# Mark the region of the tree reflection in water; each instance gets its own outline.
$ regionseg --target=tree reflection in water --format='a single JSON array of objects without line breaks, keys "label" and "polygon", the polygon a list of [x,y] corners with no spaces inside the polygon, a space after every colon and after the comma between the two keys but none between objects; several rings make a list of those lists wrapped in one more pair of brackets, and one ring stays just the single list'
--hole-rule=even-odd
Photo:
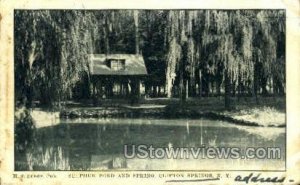
[{"label": "tree reflection in water", "polygon": [[[203,146],[224,147],[270,147],[274,146],[283,148],[282,154],[284,155],[285,151],[285,139],[284,128],[275,128],[284,130],[271,139],[262,137],[254,132],[252,127],[252,132],[248,132],[247,129],[240,129],[240,127],[223,122],[204,120],[154,120],[148,119],[132,120],[121,119],[119,120],[103,120],[97,124],[95,123],[62,123],[55,126],[40,128],[37,130],[35,147],[31,150],[26,152],[30,158],[26,158],[23,153],[16,154],[16,170],[24,170],[23,164],[27,165],[26,170],[94,170],[117,169],[148,170],[167,169],[172,170],[180,168],[185,169],[196,169],[200,170],[214,167],[212,164],[220,163],[223,167],[239,166],[243,169],[253,169],[265,161],[228,160],[192,159],[162,159],[158,160],[154,159],[125,159],[123,153],[124,145],[137,145],[142,144],[155,147],[199,147]],[[274,161],[274,169],[284,168],[285,162],[283,156],[282,160]],[[32,166],[29,169],[28,165]],[[135,124],[130,123],[135,122]]]}]

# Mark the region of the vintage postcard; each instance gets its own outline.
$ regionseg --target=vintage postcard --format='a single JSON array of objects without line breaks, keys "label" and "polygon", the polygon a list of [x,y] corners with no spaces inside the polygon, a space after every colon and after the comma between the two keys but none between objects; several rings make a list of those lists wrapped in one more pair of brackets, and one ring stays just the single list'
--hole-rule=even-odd
[{"label": "vintage postcard", "polygon": [[282,184],[296,185],[300,183],[300,106],[300,2],[292,0],[280,1],[261,0],[257,1],[184,1],[178,0],[161,2],[155,1],[92,1],[88,2],[66,1],[10,1],[2,0],[0,6],[1,75],[0,88],[0,134],[0,185],[17,184],[163,184],[167,185],[194,184]]}]

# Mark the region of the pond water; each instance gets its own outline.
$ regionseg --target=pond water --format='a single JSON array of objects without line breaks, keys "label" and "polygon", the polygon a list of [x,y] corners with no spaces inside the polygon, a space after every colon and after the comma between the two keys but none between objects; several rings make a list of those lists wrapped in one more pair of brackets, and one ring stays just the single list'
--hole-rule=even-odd
[{"label": "pond water", "polygon": [[[36,143],[33,148],[25,153],[15,153],[15,170],[106,170],[211,170],[220,170],[224,169],[228,170],[232,169],[237,170],[285,170],[285,128],[273,128],[257,127],[239,126],[220,121],[214,121],[203,119],[194,120],[182,119],[170,119],[166,120],[162,119],[78,119],[76,120],[61,120],[58,124],[46,127],[38,128],[36,136]],[[213,159],[194,157],[193,156],[188,159],[162,157],[162,159],[153,159],[147,158],[141,159],[136,156],[130,159],[125,158],[124,153],[124,145],[128,144],[128,149],[132,149],[132,145],[143,145],[157,147],[169,148],[186,147],[193,148],[202,147],[237,147],[244,151],[248,147],[279,147],[281,150],[281,158],[268,160],[262,159]],[[128,154],[133,154],[131,150]]]}]

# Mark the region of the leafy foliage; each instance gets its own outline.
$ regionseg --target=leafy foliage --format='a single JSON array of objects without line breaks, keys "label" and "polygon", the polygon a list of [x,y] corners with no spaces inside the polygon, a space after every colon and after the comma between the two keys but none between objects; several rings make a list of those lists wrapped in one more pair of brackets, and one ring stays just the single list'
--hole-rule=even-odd
[{"label": "leafy foliage", "polygon": [[179,81],[188,81],[189,91],[195,91],[196,86],[203,88],[216,81],[223,82],[227,73],[231,84],[241,87],[251,89],[255,87],[255,91],[266,90],[268,81],[273,81],[273,91],[285,92],[285,71],[284,67],[285,45],[285,12],[281,10],[208,10],[191,11],[175,10],[122,10],[100,11],[70,10],[16,10],[15,15],[15,78],[17,99],[26,103],[38,100],[45,104],[54,104],[63,100],[74,98],[74,93],[78,88],[87,93],[81,97],[89,98],[90,81],[88,60],[87,56],[91,53],[143,53],[150,78],[146,79],[146,86],[165,86],[167,97],[173,97],[174,87],[180,86]]}]

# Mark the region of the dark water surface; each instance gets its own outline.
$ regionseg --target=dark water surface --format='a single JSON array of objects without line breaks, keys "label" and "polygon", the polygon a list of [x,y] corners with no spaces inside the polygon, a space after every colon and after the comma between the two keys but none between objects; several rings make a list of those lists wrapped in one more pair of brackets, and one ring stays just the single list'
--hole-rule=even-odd
[{"label": "dark water surface", "polygon": [[[120,170],[224,170],[222,169],[231,170],[285,170],[285,128],[271,128],[239,126],[224,122],[201,119],[195,120],[179,119],[173,120],[151,119],[80,119],[76,120],[60,120],[60,123],[52,126],[38,128],[35,147],[25,154],[19,153],[15,153],[15,170],[105,170],[109,169]],[[247,147],[281,147],[281,159],[274,159],[270,160],[260,159],[201,159],[197,158],[183,159],[148,159],[140,159],[136,157],[132,159],[125,159],[124,154],[124,144],[133,145],[138,145],[143,144],[148,146],[169,148],[172,147],[200,147],[204,145],[207,147],[237,147],[244,149]]]}]

